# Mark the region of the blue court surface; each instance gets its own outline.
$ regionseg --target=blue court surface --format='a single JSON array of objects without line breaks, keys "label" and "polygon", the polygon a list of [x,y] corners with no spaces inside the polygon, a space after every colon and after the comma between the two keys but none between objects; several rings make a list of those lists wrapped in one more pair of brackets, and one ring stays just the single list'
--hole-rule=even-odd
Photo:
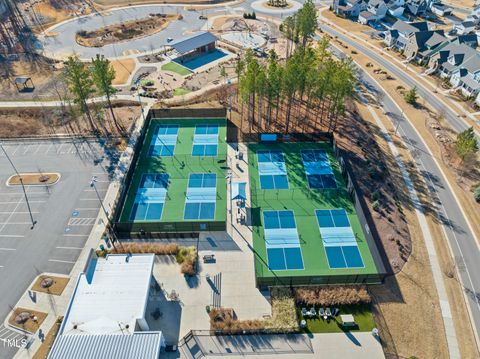
[{"label": "blue court surface", "polygon": [[153,136],[150,145],[148,153],[149,156],[173,156],[173,155],[177,141],[179,126],[177,125],[157,125]]},{"label": "blue court surface", "polygon": [[318,222],[323,243],[327,257],[328,262],[331,269],[350,268],[363,268],[364,264],[360,254],[355,236],[349,222],[347,214],[344,209],[335,209],[331,210],[317,210],[315,211]]},{"label": "blue court surface", "polygon": [[312,150],[302,150],[301,154],[305,171],[310,189],[326,189],[337,188],[337,186],[333,170],[329,161],[327,153],[324,150],[318,149]]},{"label": "blue court surface", "polygon": [[304,269],[303,259],[293,211],[286,210],[280,211],[264,211],[263,214],[264,223],[265,241],[267,252],[268,265],[271,270],[300,270]]},{"label": "blue court surface", "polygon": [[216,175],[208,173],[201,173],[199,174],[190,174],[187,191],[184,213],[184,219],[190,220],[215,219],[216,188]]},{"label": "blue court surface", "polygon": [[192,156],[216,156],[218,149],[218,132],[219,130],[218,125],[212,125],[200,124],[196,125],[194,137],[193,142],[192,152]]},{"label": "blue court surface", "polygon": [[135,200],[130,217],[131,220],[157,220],[161,219],[167,191],[169,176],[168,174],[144,174],[136,194]]},{"label": "blue court surface", "polygon": [[222,58],[228,55],[220,50],[216,49],[214,51],[204,54],[200,54],[190,59],[185,60],[181,57],[174,59],[173,61],[187,68],[192,71],[207,64]]},{"label": "blue court surface", "polygon": [[289,187],[286,167],[283,153],[280,151],[257,151],[258,162],[258,166],[260,181],[260,189],[288,189]]}]

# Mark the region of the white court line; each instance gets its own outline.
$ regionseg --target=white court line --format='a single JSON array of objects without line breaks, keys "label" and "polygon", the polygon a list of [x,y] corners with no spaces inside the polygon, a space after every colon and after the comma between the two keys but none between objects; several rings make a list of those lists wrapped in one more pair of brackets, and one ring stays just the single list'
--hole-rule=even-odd
[{"label": "white court line", "polygon": [[50,262],[56,262],[63,263],[74,264],[77,262],[63,260],[51,259],[47,260]]},{"label": "white court line", "polygon": [[81,201],[97,201],[97,202],[99,201],[98,198],[85,198],[83,199],[78,199]]},{"label": "white court line", "polygon": [[72,237],[87,237],[90,235],[88,234],[63,234],[63,236]]},{"label": "white court line", "polygon": [[0,237],[5,237],[9,238],[7,237],[18,238],[23,238],[26,236],[22,235],[14,235],[0,234]]},{"label": "white court line", "polygon": [[76,247],[72,247],[60,246],[55,247],[58,249],[64,249],[71,250],[69,249],[76,250],[81,250],[84,248]]},{"label": "white court line", "polygon": [[95,208],[78,208],[74,209],[77,211],[86,210],[98,210],[101,208],[97,207],[93,207]]},{"label": "white court line", "polygon": [[14,248],[0,248],[0,251],[16,251],[16,249]]}]

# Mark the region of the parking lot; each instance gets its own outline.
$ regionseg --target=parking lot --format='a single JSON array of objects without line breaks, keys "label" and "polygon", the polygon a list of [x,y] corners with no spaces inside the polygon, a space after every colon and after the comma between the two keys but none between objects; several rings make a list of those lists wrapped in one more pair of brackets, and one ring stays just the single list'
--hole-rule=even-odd
[{"label": "parking lot", "polygon": [[[114,167],[118,158],[116,152],[105,150],[102,143],[95,141],[74,140],[76,141],[49,141],[4,143],[4,147],[12,161],[20,173],[33,172],[59,172],[61,177],[57,184],[50,186],[27,186],[26,190],[33,217],[36,223],[33,229],[26,201],[20,186],[6,186],[7,180],[14,172],[3,152],[0,153],[0,285],[2,292],[0,299],[0,318],[2,322],[28,286],[39,273],[46,272],[69,274],[94,224],[100,208],[100,202],[94,189],[90,185],[91,176],[97,176],[96,186],[99,196],[103,199],[111,180],[109,174]],[[12,357],[16,349],[0,347],[0,359]],[[12,331],[4,330],[0,332],[0,340],[12,335]]]}]

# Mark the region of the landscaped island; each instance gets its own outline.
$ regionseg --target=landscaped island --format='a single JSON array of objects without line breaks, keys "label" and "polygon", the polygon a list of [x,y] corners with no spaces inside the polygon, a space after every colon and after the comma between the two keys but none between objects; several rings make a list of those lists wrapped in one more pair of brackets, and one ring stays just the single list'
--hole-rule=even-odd
[{"label": "landscaped island", "polygon": [[170,22],[182,16],[180,15],[156,13],[151,13],[148,17],[110,25],[93,31],[88,31],[82,30],[76,33],[76,42],[82,46],[89,47],[99,47],[118,42],[151,35],[160,31],[167,27]]}]

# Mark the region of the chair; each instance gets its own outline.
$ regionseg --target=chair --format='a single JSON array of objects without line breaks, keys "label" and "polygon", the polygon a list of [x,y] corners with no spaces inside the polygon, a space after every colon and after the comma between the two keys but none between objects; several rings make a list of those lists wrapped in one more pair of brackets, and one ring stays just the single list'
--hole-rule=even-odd
[{"label": "chair", "polygon": [[340,310],[338,308],[334,308],[333,312],[333,316],[335,317],[339,314]]},{"label": "chair", "polygon": [[308,313],[306,308],[302,308],[301,313],[302,311],[302,316],[304,316],[304,318],[307,314]]},{"label": "chair", "polygon": [[314,307],[312,307],[309,311],[311,315],[311,316],[315,316],[317,315],[316,311]]},{"label": "chair", "polygon": [[320,307],[319,310],[319,315],[323,318],[325,315],[325,311],[323,307]]},{"label": "chair", "polygon": [[326,310],[326,315],[329,317],[333,316],[332,315],[331,309],[328,307]]}]

